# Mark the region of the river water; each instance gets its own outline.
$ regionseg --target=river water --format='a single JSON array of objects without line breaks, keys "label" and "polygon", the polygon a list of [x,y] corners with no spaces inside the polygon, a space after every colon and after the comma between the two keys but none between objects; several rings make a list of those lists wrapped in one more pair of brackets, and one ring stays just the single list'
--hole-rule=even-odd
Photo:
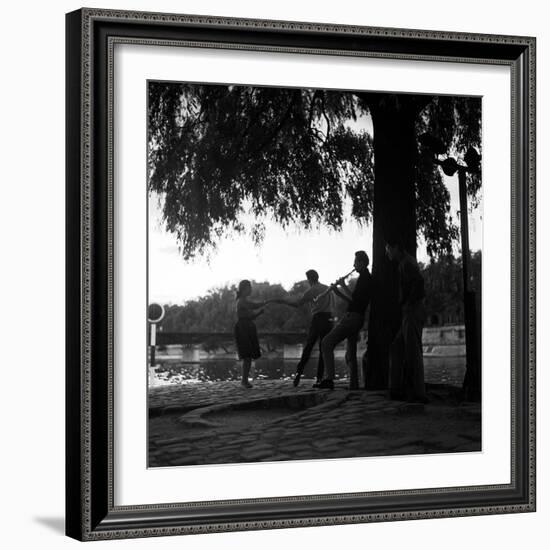
[{"label": "river water", "polygon": [[[150,369],[149,384],[153,386],[172,384],[186,384],[207,381],[239,380],[241,373],[241,364],[238,360],[230,359],[202,360],[196,363],[185,363],[172,360],[168,361],[159,358],[157,365],[154,369]],[[447,384],[461,387],[464,378],[466,363],[465,357],[424,357],[425,382]],[[294,375],[297,361],[280,358],[261,358],[256,361],[251,373],[254,378],[276,380],[290,380]],[[348,377],[348,371],[344,358],[336,358],[336,379]],[[315,378],[317,361],[313,357],[306,367],[303,378]]]}]

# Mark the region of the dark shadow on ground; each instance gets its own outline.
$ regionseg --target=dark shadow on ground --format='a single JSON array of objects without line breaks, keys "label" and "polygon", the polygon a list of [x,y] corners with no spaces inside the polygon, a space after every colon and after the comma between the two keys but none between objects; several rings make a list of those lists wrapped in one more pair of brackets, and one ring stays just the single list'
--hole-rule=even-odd
[{"label": "dark shadow on ground", "polygon": [[36,517],[35,520],[38,523],[61,535],[65,535],[65,521],[63,517]]}]

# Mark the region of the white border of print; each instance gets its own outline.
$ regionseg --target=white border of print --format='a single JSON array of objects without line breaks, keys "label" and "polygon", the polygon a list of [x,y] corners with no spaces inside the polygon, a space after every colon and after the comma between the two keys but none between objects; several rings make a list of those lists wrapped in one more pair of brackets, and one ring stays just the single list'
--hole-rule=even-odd
[{"label": "white border of print", "polygon": [[[511,230],[510,125],[502,122],[510,120],[510,69],[502,66],[286,54],[270,54],[243,51],[115,45],[115,119],[115,263],[114,462],[114,505],[121,506],[141,504],[217,500],[497,484],[510,483],[511,350],[510,346]],[[146,469],[147,416],[144,353],[146,326],[146,162],[146,83],[148,79],[317,87],[483,96],[483,369],[482,452],[431,455],[365,458]]]}]

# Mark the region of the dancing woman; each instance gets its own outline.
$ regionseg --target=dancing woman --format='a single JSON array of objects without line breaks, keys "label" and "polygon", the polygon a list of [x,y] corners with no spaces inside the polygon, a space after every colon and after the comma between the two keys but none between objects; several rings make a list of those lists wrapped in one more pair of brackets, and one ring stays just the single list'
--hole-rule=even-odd
[{"label": "dancing woman", "polygon": [[239,284],[236,297],[237,303],[237,322],[234,328],[234,333],[239,357],[242,361],[242,376],[241,385],[246,388],[252,387],[248,379],[251,366],[252,360],[258,359],[261,355],[256,326],[253,320],[263,313],[263,308],[267,303],[266,301],[258,302],[253,301],[249,298],[252,292],[252,286],[250,280],[242,280]]}]

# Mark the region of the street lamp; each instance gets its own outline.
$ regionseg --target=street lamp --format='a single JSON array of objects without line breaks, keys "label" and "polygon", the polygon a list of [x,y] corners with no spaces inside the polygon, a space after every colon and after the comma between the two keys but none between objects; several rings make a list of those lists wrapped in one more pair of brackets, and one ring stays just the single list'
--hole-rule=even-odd
[{"label": "street lamp", "polygon": [[468,221],[467,188],[466,175],[479,172],[481,158],[479,154],[473,147],[469,148],[463,158],[464,164],[459,164],[456,159],[448,156],[442,160],[438,157],[447,154],[447,148],[442,141],[429,134],[423,134],[419,139],[420,143],[433,154],[433,162],[441,167],[444,173],[450,177],[458,172],[460,209],[461,246],[463,273],[465,330],[466,336],[466,373],[463,384],[463,389],[467,400],[479,400],[481,396],[481,310],[479,298],[471,288],[470,277],[470,255]]}]

